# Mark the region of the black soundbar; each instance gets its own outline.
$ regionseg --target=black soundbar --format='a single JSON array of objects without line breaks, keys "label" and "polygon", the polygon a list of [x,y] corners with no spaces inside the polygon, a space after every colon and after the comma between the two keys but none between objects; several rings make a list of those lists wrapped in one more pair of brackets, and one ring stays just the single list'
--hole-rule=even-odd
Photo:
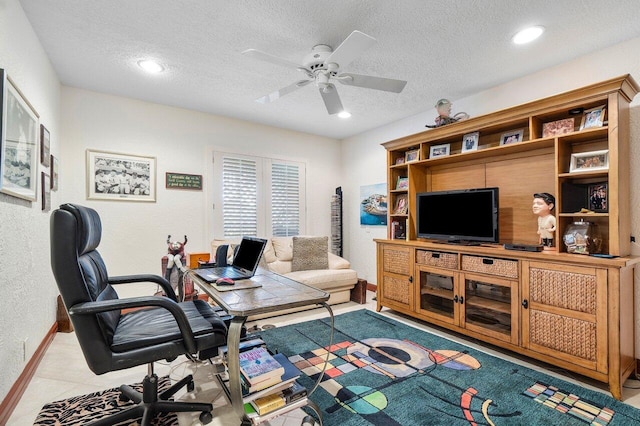
[{"label": "black soundbar", "polygon": [[539,252],[543,251],[544,246],[542,245],[517,244],[504,244],[504,248],[507,250],[530,251],[528,252]]}]

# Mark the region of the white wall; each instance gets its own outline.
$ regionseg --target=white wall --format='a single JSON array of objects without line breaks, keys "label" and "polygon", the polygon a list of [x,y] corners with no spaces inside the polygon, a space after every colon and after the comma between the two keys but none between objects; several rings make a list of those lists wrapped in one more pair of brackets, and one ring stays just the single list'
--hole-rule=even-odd
[{"label": "white wall", "polygon": [[[309,187],[307,205],[307,234],[330,235],[330,200],[336,186],[340,186],[340,141],[177,108],[101,94],[63,86],[61,116],[63,145],[61,151],[60,202],[80,203],[94,208],[100,213],[103,223],[103,235],[100,251],[112,275],[135,273],[160,273],[160,259],[166,252],[167,234],[180,241],[186,234],[189,240],[185,248],[186,252],[209,252],[213,236],[210,224],[212,209],[211,191],[212,153],[214,149],[260,156],[274,157],[305,162]],[[109,151],[155,157],[157,161],[157,199],[156,203],[86,200],[86,152],[88,148],[94,150]],[[164,184],[165,172],[175,172],[204,175],[204,191],[165,189]]]},{"label": "white wall", "polygon": [[[55,321],[56,297],[58,293],[49,264],[49,214],[41,211],[41,199],[31,202],[0,194],[0,288],[2,292],[0,299],[0,322],[2,326],[0,333],[0,401],[4,398],[26,364],[23,360],[23,343],[26,339],[26,359],[29,359]],[[59,120],[60,84],[17,0],[0,1],[0,67],[5,70],[40,116],[40,121],[50,131],[52,154],[57,155],[60,141]],[[40,171],[51,172],[40,165],[38,172],[38,194],[40,191]],[[52,201],[57,202],[58,196],[54,191]]]},{"label": "white wall", "polygon": [[[344,140],[342,148],[343,168],[343,179],[350,184],[344,186],[345,255],[359,275],[371,282],[376,282],[375,245],[373,238],[386,238],[386,227],[367,227],[359,225],[359,186],[386,182],[386,151],[380,144],[394,139],[424,131],[426,124],[432,124],[437,114],[433,108],[403,120]],[[640,50],[640,37],[558,66],[535,73],[460,100],[452,100],[454,113],[464,111],[473,116],[477,116],[556,94],[629,73],[640,83],[640,55],[635,54]],[[631,105],[631,201],[632,217],[631,232],[640,243],[640,194],[637,190],[640,184],[640,94]],[[640,301],[640,271],[636,271],[636,306]],[[640,310],[636,309],[636,336],[640,336]],[[632,244],[633,254],[640,255],[640,244]],[[636,337],[636,354],[640,353],[640,338]],[[425,105],[432,105],[435,100],[425,100]],[[536,220],[532,213],[532,221]]]}]

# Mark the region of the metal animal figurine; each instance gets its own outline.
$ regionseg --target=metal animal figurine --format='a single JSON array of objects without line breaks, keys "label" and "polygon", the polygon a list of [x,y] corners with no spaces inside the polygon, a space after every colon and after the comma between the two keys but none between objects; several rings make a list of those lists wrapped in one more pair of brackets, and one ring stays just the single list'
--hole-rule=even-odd
[{"label": "metal animal figurine", "polygon": [[425,127],[432,128],[436,128],[462,120],[468,119],[469,117],[468,113],[462,112],[458,113],[451,117],[451,109],[452,105],[450,101],[446,99],[439,99],[436,104],[435,107],[439,115],[435,120],[435,125],[425,125]]}]

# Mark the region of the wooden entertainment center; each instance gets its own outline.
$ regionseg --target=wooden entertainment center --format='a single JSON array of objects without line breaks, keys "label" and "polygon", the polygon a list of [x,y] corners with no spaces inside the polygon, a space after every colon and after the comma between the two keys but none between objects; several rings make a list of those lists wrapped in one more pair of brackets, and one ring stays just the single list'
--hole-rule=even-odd
[{"label": "wooden entertainment center", "polygon": [[[634,335],[634,267],[640,259],[630,256],[630,143],[629,104],[639,90],[637,83],[628,75],[586,87],[387,142],[389,226],[387,239],[377,239],[377,310],[387,307],[408,315],[607,383],[613,396],[622,399],[622,384],[635,370]],[[463,246],[418,239],[416,231],[416,195],[420,192],[499,187],[499,243]],[[538,244],[537,219],[532,212],[533,193],[547,192],[555,195],[556,203],[553,213],[557,221],[554,250],[539,252],[505,250],[502,243]],[[616,256],[606,259],[568,252],[562,238],[569,226],[580,219],[596,225],[602,238],[600,252]],[[597,212],[584,212],[590,207],[588,191],[596,184],[607,184],[607,208]],[[606,151],[608,167],[576,167],[576,160]],[[574,118],[569,133],[542,136],[545,124]],[[603,106],[605,115],[603,126],[581,126],[585,112]],[[463,136],[479,131],[478,150],[463,152]],[[430,158],[431,146],[446,145],[450,148],[449,155]],[[505,144],[500,139],[522,129],[520,142]],[[474,206],[468,206],[468,210],[460,213],[459,220],[473,220]],[[406,214],[394,210],[400,197],[409,205]],[[406,230],[399,239],[394,222],[403,224]]]}]

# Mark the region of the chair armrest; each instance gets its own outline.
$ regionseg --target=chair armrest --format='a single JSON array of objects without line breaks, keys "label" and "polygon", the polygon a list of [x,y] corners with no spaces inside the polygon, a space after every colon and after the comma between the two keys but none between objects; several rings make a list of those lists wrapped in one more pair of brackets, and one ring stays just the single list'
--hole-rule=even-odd
[{"label": "chair armrest", "polygon": [[164,297],[152,296],[143,296],[139,297],[80,303],[73,306],[69,309],[69,315],[93,315],[104,312],[129,308],[156,306],[166,309],[172,314],[176,321],[183,338],[186,348],[192,354],[197,352],[197,348],[192,329],[184,312],[177,302]]},{"label": "chair armrest", "polygon": [[161,286],[166,296],[175,302],[177,302],[177,298],[173,289],[168,281],[162,277],[157,275],[149,274],[135,274],[137,275],[116,276],[108,277],[108,282],[113,285],[122,284],[132,283],[147,282],[152,282],[157,284]]},{"label": "chair armrest", "polygon": [[349,269],[351,265],[349,261],[330,252],[328,252],[328,265],[329,269]]}]

